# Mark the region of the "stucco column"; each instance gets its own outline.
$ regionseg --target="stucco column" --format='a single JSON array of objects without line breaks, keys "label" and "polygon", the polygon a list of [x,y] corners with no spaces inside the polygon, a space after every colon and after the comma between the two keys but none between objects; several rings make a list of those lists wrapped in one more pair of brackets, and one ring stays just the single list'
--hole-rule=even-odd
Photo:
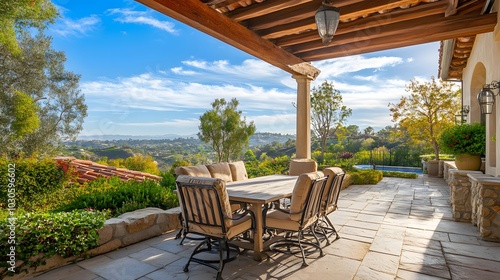
[{"label": "stucco column", "polygon": [[311,159],[311,132],[310,109],[310,83],[313,79],[307,76],[301,75],[295,75],[291,76],[297,81],[297,96],[296,111],[297,109],[296,118],[296,159]]}]

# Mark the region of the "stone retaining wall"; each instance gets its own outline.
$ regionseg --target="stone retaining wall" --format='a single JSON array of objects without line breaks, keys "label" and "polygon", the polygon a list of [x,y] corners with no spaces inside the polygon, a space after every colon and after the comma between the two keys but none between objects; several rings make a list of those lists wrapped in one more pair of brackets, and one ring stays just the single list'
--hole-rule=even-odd
[{"label": "stone retaining wall", "polygon": [[472,173],[469,177],[472,183],[471,189],[472,219],[472,223],[478,227],[482,239],[492,241],[500,241],[500,178],[494,177],[487,175],[478,176]]},{"label": "stone retaining wall", "polygon": [[471,182],[467,174],[483,174],[479,171],[460,170],[454,169],[447,170],[447,175],[446,179],[450,188],[450,199],[453,217],[455,221],[464,222],[471,222],[472,209],[471,202]]},{"label": "stone retaining wall", "polygon": [[[166,210],[155,208],[146,208],[126,213],[118,217],[107,220],[102,228],[98,230],[99,238],[99,247],[89,251],[90,256],[93,256],[105,253],[154,237],[173,230],[177,230],[181,228],[180,215],[181,211],[179,207]],[[13,276],[4,278],[13,280],[20,279],[28,279],[47,271],[64,265],[70,262],[77,260],[75,257],[65,258],[57,255],[46,260],[46,264],[35,269],[29,268],[27,273],[17,274]],[[0,276],[3,271],[4,270],[0,270]]]}]

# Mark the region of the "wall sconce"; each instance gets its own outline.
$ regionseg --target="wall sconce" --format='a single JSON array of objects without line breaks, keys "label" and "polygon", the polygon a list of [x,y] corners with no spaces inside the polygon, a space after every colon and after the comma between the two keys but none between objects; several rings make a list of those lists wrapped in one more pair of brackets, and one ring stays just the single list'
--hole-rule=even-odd
[{"label": "wall sconce", "polygon": [[468,113],[470,112],[470,108],[469,105],[463,105],[461,109],[460,114],[455,115],[455,123],[458,124],[462,124],[466,122],[467,120]]},{"label": "wall sconce", "polygon": [[495,96],[496,94],[491,90],[500,88],[500,82],[494,81],[489,84],[484,85],[477,97],[480,107],[481,113],[484,114],[491,114],[493,111],[493,106],[495,102]]},{"label": "wall sconce", "polygon": [[322,42],[327,46],[331,42],[333,38],[339,23],[340,14],[339,9],[335,7],[331,4],[330,0],[325,0],[320,8],[316,11],[315,15],[315,19],[319,35],[322,39]]}]

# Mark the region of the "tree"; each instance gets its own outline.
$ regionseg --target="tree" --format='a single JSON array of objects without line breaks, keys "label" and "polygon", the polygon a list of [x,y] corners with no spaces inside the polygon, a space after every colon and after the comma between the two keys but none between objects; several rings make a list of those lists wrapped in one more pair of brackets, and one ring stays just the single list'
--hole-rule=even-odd
[{"label": "tree", "polygon": [[255,133],[256,128],[252,120],[249,125],[246,122],[246,117],[241,118],[242,112],[237,110],[238,101],[235,97],[228,104],[223,97],[222,99],[216,99],[212,104],[212,110],[207,111],[200,117],[200,121],[198,137],[202,141],[210,145],[216,154],[216,159],[218,162],[225,161],[232,159],[238,159],[245,148],[248,147],[250,137]]},{"label": "tree", "polygon": [[422,82],[411,80],[409,85],[406,85],[406,91],[411,92],[409,96],[401,98],[399,103],[395,104],[389,103],[389,106],[393,122],[398,122],[400,127],[406,130],[414,141],[418,142],[422,140],[427,141],[432,147],[436,159],[439,159],[439,145],[437,139],[442,130],[454,124],[454,117],[457,110],[460,106],[460,90],[453,90],[453,83],[445,82],[437,82],[433,76],[430,81]]},{"label": "tree", "polygon": [[324,81],[318,88],[314,87],[311,94],[311,121],[313,132],[320,141],[321,155],[320,161],[323,161],[324,154],[326,147],[328,137],[329,138],[336,133],[337,129],[343,125],[348,117],[352,114],[352,110],[342,104],[342,97],[339,90],[335,89],[332,83]]},{"label": "tree", "polygon": [[53,23],[57,15],[57,10],[50,0],[2,0],[0,3],[0,45],[6,48],[9,53],[19,55],[21,52],[16,36],[21,30],[25,30],[29,28],[36,28],[40,31],[46,28],[48,24]]},{"label": "tree", "polygon": [[22,55],[12,54],[4,45],[0,45],[0,154],[5,154],[12,157],[21,154],[28,156],[38,154],[42,156],[47,155],[53,155],[61,141],[74,139],[82,129],[83,120],[87,115],[87,107],[84,102],[84,97],[78,88],[80,76],[64,69],[65,56],[63,52],[54,51],[51,47],[51,39],[41,33],[33,36],[28,32],[20,32],[19,37],[19,45]]}]

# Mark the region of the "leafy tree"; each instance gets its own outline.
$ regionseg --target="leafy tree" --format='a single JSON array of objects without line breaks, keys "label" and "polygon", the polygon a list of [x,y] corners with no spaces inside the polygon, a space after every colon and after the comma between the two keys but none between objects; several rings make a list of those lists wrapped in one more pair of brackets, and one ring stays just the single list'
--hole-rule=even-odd
[{"label": "leafy tree", "polygon": [[342,97],[339,90],[335,89],[332,83],[325,81],[318,87],[314,87],[311,94],[311,121],[314,134],[319,138],[321,151],[321,161],[323,161],[324,154],[327,143],[327,139],[336,133],[337,129],[343,125],[348,117],[352,114],[352,109],[348,108],[342,104]]},{"label": "leafy tree", "polygon": [[61,141],[75,138],[82,128],[83,120],[87,115],[87,107],[84,102],[84,97],[78,90],[79,76],[64,69],[65,56],[63,52],[54,51],[51,47],[51,39],[41,33],[33,36],[28,32],[20,32],[19,37],[19,46],[23,55],[13,55],[4,45],[0,45],[0,154],[15,156],[22,153],[27,156],[35,154],[44,155],[54,154]]},{"label": "leafy tree", "polygon": [[242,112],[237,110],[238,100],[234,97],[228,104],[223,97],[222,99],[216,99],[212,104],[212,110],[207,111],[200,117],[200,121],[198,137],[202,141],[210,145],[216,154],[216,160],[219,162],[239,158],[242,152],[249,144],[249,138],[256,132],[256,128],[252,120],[248,125],[246,122],[246,117],[241,118]]},{"label": "leafy tree", "polygon": [[22,52],[17,41],[16,34],[21,30],[25,30],[29,28],[36,28],[41,31],[41,30],[45,29],[48,24],[53,23],[57,15],[57,10],[50,0],[2,0],[0,3],[0,43],[9,53],[18,55]]},{"label": "leafy tree", "polygon": [[424,140],[432,146],[436,159],[439,159],[439,145],[437,139],[442,130],[452,125],[456,111],[460,104],[459,95],[460,97],[460,90],[453,90],[453,83],[445,82],[437,82],[433,76],[430,81],[424,82],[420,82],[416,80],[411,80],[409,85],[406,86],[406,91],[411,93],[409,96],[403,96],[397,104],[389,103],[389,106],[393,122],[398,122],[400,127],[406,130],[414,141],[419,141]]}]

